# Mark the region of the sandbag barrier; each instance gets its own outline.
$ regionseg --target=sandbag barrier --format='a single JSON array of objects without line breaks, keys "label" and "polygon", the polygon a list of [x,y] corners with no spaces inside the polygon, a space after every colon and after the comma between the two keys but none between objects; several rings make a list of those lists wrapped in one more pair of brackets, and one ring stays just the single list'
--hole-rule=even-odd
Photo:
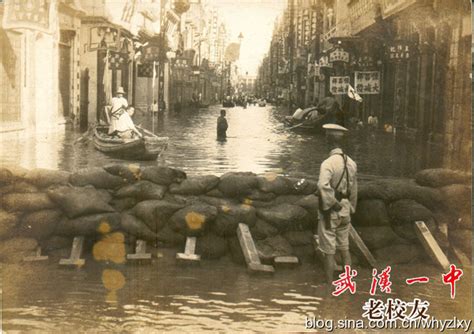
[{"label": "sandbag barrier", "polygon": [[[69,257],[74,237],[85,237],[84,251],[90,253],[94,259],[126,263],[126,254],[136,253],[136,240],[143,240],[150,246],[175,248],[177,252],[183,252],[187,238],[196,238],[195,253],[204,259],[215,259],[227,256],[237,263],[245,263],[236,233],[239,223],[247,224],[254,240],[262,264],[273,264],[276,257],[297,256],[300,262],[314,261],[313,235],[317,228],[318,198],[314,195],[317,189],[317,180],[309,179],[298,187],[294,187],[299,179],[272,174],[258,175],[248,172],[227,173],[219,177],[211,175],[189,176],[179,169],[157,166],[142,166],[135,164],[115,164],[102,167],[84,169],[73,173],[42,169],[27,170],[20,167],[0,167],[0,262],[18,262],[36,252],[40,246],[42,255],[48,255],[55,260]],[[392,264],[410,263],[427,259],[416,234],[414,223],[419,220],[424,222],[443,250],[454,247],[467,255],[471,252],[470,176],[449,170],[433,169],[419,172],[413,180],[377,180],[360,184],[358,208],[353,218],[353,225],[378,262]],[[356,253],[354,263],[358,262]]]}]

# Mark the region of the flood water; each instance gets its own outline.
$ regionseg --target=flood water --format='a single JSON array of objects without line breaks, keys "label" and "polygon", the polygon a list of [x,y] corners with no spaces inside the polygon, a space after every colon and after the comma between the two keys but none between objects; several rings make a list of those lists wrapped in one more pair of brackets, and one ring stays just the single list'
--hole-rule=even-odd
[{"label": "flood water", "polygon": [[[281,120],[288,114],[287,110],[268,106],[264,108],[253,106],[246,109],[239,107],[228,109],[227,116],[229,125],[227,142],[216,141],[216,121],[219,114],[219,106],[213,106],[208,109],[161,115],[154,123],[151,118],[138,112],[134,117],[135,123],[149,129],[154,129],[157,134],[170,137],[170,144],[162,158],[171,166],[181,168],[190,174],[211,174],[220,175],[229,171],[252,171],[256,173],[275,172],[279,174],[310,175],[318,175],[319,166],[327,155],[324,134],[285,129]],[[95,150],[93,143],[88,141],[75,142],[82,135],[72,131],[40,136],[24,140],[6,139],[0,141],[3,162],[19,164],[29,168],[40,167],[68,170],[70,171],[85,167],[98,166],[117,161]],[[357,163],[360,176],[410,176],[425,166],[430,167],[436,166],[438,162],[423,160],[424,148],[410,140],[396,137],[391,134],[379,133],[375,138],[366,136],[362,133],[349,135],[347,151]],[[150,164],[157,162],[144,162]]]},{"label": "flood water", "polygon": [[[347,293],[337,298],[326,297],[321,266],[308,260],[296,269],[277,270],[273,277],[254,277],[249,275],[244,267],[233,263],[227,257],[217,261],[202,261],[201,267],[185,268],[176,265],[173,250],[154,250],[153,254],[161,253],[151,264],[139,266],[98,263],[88,257],[84,268],[76,270],[60,269],[56,261],[32,264],[6,265],[2,267],[2,289],[3,329],[7,331],[87,332],[199,332],[209,330],[215,332],[256,331],[304,331],[306,316],[321,319],[362,319],[362,304],[368,300],[372,274],[370,270],[358,267],[357,292],[353,295]],[[156,124],[152,124],[150,118],[138,115],[134,120],[150,129],[156,127],[156,132],[170,137],[170,146],[163,158],[169,165],[181,168],[190,174],[222,174],[228,171],[253,171],[257,173],[272,171],[283,174],[316,175],[320,164],[326,153],[323,136],[304,132],[288,132],[281,125],[280,120],[286,112],[269,107],[234,108],[228,111],[228,141],[221,143],[216,141],[215,130],[219,107],[165,116]],[[471,273],[466,271],[458,285],[456,299],[451,300],[449,286],[442,283],[440,270],[431,265],[393,266],[392,271],[392,294],[376,294],[375,299],[399,298],[410,303],[416,297],[431,303],[428,313],[439,319],[460,318],[471,319]],[[3,162],[20,164],[26,167],[43,167],[70,170],[90,166],[99,166],[115,161],[96,151],[92,144],[74,143],[80,134],[69,131],[61,134],[29,140],[3,140],[1,149]],[[397,146],[392,135],[379,134],[375,140],[363,138],[353,139],[348,150],[357,162],[362,177],[393,176],[409,176],[419,167],[418,146],[408,144]],[[430,276],[430,283],[407,286],[404,279],[418,276]],[[116,279],[106,280],[106,273],[114,272]]]}]

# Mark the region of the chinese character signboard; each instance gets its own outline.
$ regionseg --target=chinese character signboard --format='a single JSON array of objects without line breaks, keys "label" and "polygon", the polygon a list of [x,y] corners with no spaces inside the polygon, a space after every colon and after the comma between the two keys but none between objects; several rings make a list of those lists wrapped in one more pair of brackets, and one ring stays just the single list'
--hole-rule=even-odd
[{"label": "chinese character signboard", "polygon": [[331,68],[333,67],[332,63],[329,62],[329,57],[327,56],[322,56],[319,61],[319,66],[322,67],[327,67]]},{"label": "chinese character signboard", "polygon": [[40,31],[46,33],[51,33],[54,27],[56,8],[56,0],[7,0],[5,4],[5,13],[3,19],[3,29],[30,29]]},{"label": "chinese character signboard", "polygon": [[346,94],[348,90],[348,87],[350,83],[349,77],[347,76],[331,76],[330,79],[330,89],[331,93],[335,95]]},{"label": "chinese character signboard", "polygon": [[396,61],[407,60],[411,58],[412,57],[415,50],[413,45],[409,43],[398,41],[400,42],[395,42],[391,44],[389,44],[386,51],[388,59],[391,61]]},{"label": "chinese character signboard", "polygon": [[346,63],[349,62],[349,53],[345,51],[341,48],[336,48],[336,49],[329,53],[329,62],[332,63],[337,61],[346,62]]},{"label": "chinese character signboard", "polygon": [[355,71],[355,88],[358,94],[380,94],[380,71]]}]

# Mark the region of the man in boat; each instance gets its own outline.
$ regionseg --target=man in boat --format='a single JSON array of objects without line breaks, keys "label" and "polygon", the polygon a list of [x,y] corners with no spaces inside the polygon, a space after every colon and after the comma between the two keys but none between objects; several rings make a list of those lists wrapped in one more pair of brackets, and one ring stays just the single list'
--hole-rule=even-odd
[{"label": "man in boat", "polygon": [[226,111],[225,109],[221,109],[220,114],[217,121],[217,139],[220,140],[225,140],[226,138],[226,132],[228,128],[228,124],[225,115],[226,117]]},{"label": "man in boat", "polygon": [[137,137],[141,138],[144,136],[138,130],[135,126],[131,117],[132,117],[135,111],[134,106],[127,106],[126,112],[122,113],[117,122],[116,123],[116,129],[114,134],[123,139],[132,139]]},{"label": "man in boat", "polygon": [[123,87],[119,87],[116,93],[116,96],[112,98],[111,105],[112,103],[110,114],[110,124],[108,133],[110,134],[114,133],[117,129],[117,123],[121,115],[125,113],[128,106],[128,102],[126,98],[124,97],[125,93]]},{"label": "man in boat", "polygon": [[343,152],[342,147],[343,138],[348,129],[336,124],[326,124],[322,126],[326,131],[326,137],[330,151],[329,156],[321,165],[318,183],[319,199],[318,226],[319,248],[325,256],[324,264],[326,279],[330,287],[333,280],[333,274],[335,266],[335,255],[336,251],[340,251],[344,265],[351,265],[351,259],[349,251],[349,235],[351,214],[355,213],[357,198],[357,166],[355,162]]}]

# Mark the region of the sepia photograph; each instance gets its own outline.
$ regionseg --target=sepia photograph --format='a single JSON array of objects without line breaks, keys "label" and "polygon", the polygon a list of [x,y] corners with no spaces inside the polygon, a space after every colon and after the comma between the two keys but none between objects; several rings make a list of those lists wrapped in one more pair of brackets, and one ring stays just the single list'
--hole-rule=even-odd
[{"label": "sepia photograph", "polygon": [[468,0],[0,0],[0,333],[440,333],[473,333],[472,208],[472,106],[474,51],[472,2]]}]

